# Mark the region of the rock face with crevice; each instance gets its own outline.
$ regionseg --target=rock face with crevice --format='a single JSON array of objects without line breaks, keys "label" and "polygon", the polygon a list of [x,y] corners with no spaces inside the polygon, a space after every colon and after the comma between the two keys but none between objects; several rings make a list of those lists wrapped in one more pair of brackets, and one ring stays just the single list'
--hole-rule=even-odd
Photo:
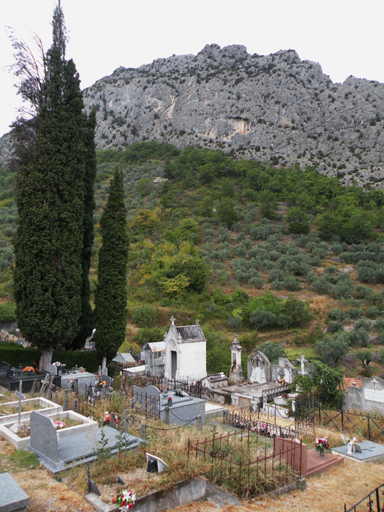
[{"label": "rock face with crevice", "polygon": [[87,112],[95,106],[97,113],[96,141],[98,149],[123,148],[132,143],[155,139],[181,148],[190,145],[237,152],[240,157],[269,161],[276,165],[315,166],[319,171],[338,178],[344,183],[384,188],[384,84],[350,77],[342,84],[333,83],[317,63],[301,60],[295,51],[290,50],[264,56],[248,54],[244,46],[238,45],[223,47],[214,44],[207,46],[196,55],[172,56],[135,69],[118,68],[113,74],[100,80],[83,92]]}]

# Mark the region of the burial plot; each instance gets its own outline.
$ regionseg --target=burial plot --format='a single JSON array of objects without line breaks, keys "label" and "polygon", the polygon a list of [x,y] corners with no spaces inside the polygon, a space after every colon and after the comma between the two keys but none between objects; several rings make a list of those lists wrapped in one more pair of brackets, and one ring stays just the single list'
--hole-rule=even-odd
[{"label": "burial plot", "polygon": [[37,412],[31,413],[31,419],[30,430],[31,428],[30,450],[38,456],[42,464],[54,474],[67,469],[69,465],[78,465],[91,462],[97,458],[97,454],[101,447],[106,450],[109,450],[112,455],[123,449],[134,449],[144,442],[142,439],[123,433],[119,432],[115,429],[106,426],[102,429],[98,428],[93,428],[80,432],[67,433],[65,437],[61,435],[65,430],[57,431],[52,419],[44,416]]},{"label": "burial plot", "polygon": [[332,453],[348,458],[355,461],[363,463],[380,462],[384,462],[384,446],[370,441],[363,441],[357,444],[361,448],[361,452],[357,451],[352,451],[352,453],[348,453],[348,444],[338,447],[332,449]]}]

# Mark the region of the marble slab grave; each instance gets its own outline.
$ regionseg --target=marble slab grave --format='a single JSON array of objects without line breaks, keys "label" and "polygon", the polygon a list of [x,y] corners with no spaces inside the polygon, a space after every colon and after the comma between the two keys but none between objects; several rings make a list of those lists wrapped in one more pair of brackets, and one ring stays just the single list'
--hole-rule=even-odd
[{"label": "marble slab grave", "polygon": [[29,504],[29,497],[18,484],[9,473],[0,473],[0,512],[25,512]]},{"label": "marble slab grave", "polygon": [[78,465],[93,461],[97,458],[97,454],[102,449],[109,450],[112,455],[116,453],[120,450],[129,450],[137,447],[144,442],[142,439],[120,432],[113,428],[106,426],[102,428],[93,428],[64,437],[59,436],[52,419],[44,416],[36,412],[31,415],[31,427],[30,445],[29,450],[36,454],[39,458],[41,463],[54,474],[62,471],[73,465]]},{"label": "marble slab grave", "polygon": [[361,448],[361,453],[357,452],[347,453],[348,445],[339,446],[341,447],[332,448],[332,453],[360,462],[384,462],[384,446],[380,444],[369,441],[365,441],[358,443]]}]

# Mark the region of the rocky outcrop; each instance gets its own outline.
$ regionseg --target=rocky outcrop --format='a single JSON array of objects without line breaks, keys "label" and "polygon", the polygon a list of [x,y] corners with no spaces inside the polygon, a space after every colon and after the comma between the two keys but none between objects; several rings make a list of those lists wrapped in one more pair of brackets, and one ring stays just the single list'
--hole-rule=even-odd
[{"label": "rocky outcrop", "polygon": [[314,166],[321,172],[337,177],[344,183],[384,187],[384,84],[350,77],[342,84],[333,83],[317,63],[301,60],[295,51],[290,50],[264,56],[248,54],[244,46],[236,45],[223,47],[214,44],[206,46],[198,55],[172,56],[135,69],[118,68],[111,76],[103,78],[84,91],[86,110],[96,107],[97,115],[96,141],[98,149],[123,148],[132,143],[153,139],[173,144],[180,148],[190,145],[236,152],[242,157],[270,161],[276,165]]}]

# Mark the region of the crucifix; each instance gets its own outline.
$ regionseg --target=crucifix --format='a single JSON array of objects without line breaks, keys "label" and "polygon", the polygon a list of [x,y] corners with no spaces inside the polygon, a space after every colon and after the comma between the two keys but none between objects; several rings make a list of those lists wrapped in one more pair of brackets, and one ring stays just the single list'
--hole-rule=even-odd
[{"label": "crucifix", "polygon": [[20,379],[19,384],[19,391],[16,391],[15,394],[19,397],[18,414],[18,426],[22,425],[21,424],[21,401],[25,399],[25,397],[22,393],[22,382]]},{"label": "crucifix", "polygon": [[257,354],[256,360],[256,364],[258,368],[259,367],[259,363],[261,360]]}]

